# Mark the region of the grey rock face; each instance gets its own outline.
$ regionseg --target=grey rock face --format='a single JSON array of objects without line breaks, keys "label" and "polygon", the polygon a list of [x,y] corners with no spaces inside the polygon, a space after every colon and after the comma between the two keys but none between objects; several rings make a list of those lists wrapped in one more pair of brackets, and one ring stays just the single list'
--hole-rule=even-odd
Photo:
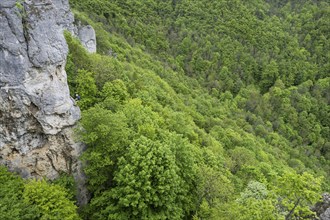
[{"label": "grey rock face", "polygon": [[95,53],[96,51],[96,38],[95,31],[92,26],[88,25],[86,26],[79,26],[77,27],[78,31],[77,35],[81,42],[84,47],[91,53]]},{"label": "grey rock face", "polygon": [[319,220],[330,220],[330,194],[328,193],[324,193],[322,196],[322,202],[319,202],[311,209],[316,212]]},{"label": "grey rock face", "polygon": [[52,0],[53,4],[56,9],[56,23],[62,27],[63,29],[67,30],[73,35],[77,37],[78,37],[82,44],[87,50],[88,52],[92,53],[96,53],[96,36],[95,31],[92,26],[88,25],[84,26],[80,25],[74,25],[74,17],[70,10],[70,6],[69,5],[68,0]]},{"label": "grey rock face", "polygon": [[72,26],[73,19],[67,0],[33,0],[22,3],[24,10],[17,8],[15,0],[0,1],[0,163],[7,165],[10,169],[18,171],[25,177],[39,177],[44,176],[51,179],[58,177],[60,172],[75,172],[78,168],[78,155],[81,150],[79,145],[75,143],[73,139],[72,128],[80,117],[80,111],[70,96],[66,78],[65,65],[68,48],[63,35],[63,28]]},{"label": "grey rock face", "polygon": [[69,31],[73,34],[75,29],[74,24],[73,26],[74,18],[74,17],[70,10],[69,1],[67,0],[52,0],[53,4],[56,9],[56,15],[55,13],[57,25],[58,24],[63,28]]},{"label": "grey rock face", "polygon": [[322,197],[323,197],[323,201],[322,208],[320,211],[321,211],[320,216],[320,220],[330,220],[330,194],[328,193],[324,193]]},{"label": "grey rock face", "polygon": [[320,220],[330,220],[330,208],[329,208],[325,210],[325,212],[320,215]]},{"label": "grey rock face", "polygon": [[0,8],[9,8],[13,7],[16,3],[16,0],[8,0],[4,1],[1,1],[0,4]]}]

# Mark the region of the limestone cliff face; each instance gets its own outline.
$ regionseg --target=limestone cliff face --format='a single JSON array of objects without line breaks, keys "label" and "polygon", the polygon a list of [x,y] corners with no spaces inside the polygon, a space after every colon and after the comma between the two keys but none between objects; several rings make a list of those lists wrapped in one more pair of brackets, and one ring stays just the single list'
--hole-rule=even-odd
[{"label": "limestone cliff face", "polygon": [[318,217],[314,219],[325,220],[330,220],[330,194],[328,193],[324,193],[322,196],[322,201],[318,202],[312,209],[314,211],[315,211]]},{"label": "limestone cliff face", "polygon": [[80,111],[70,96],[66,77],[65,66],[68,48],[63,35],[63,29],[73,29],[73,16],[69,9],[68,0],[26,0],[22,3],[18,3],[14,0],[0,1],[0,163],[7,165],[10,169],[20,172],[23,177],[39,177],[43,176],[52,179],[58,177],[60,172],[78,172],[78,156],[81,149],[80,145],[74,142],[72,128],[80,117]]},{"label": "limestone cliff face", "polygon": [[96,51],[96,36],[95,31],[92,26],[88,25],[86,26],[82,26],[78,25],[76,29],[75,34],[79,39],[82,44],[86,49],[87,51],[91,53],[95,53]]}]

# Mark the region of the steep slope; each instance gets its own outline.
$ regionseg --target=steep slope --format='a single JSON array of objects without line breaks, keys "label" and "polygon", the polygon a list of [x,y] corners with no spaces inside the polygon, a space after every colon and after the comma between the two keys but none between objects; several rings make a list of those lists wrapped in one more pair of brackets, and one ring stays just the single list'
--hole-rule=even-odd
[{"label": "steep slope", "polygon": [[88,55],[76,39],[67,35],[70,53],[66,67],[71,91],[79,93],[82,97],[78,104],[83,111],[81,137],[88,146],[83,158],[88,164],[85,170],[89,178],[88,183],[92,193],[92,198],[86,210],[87,215],[95,219],[274,219],[314,218],[310,207],[321,199],[322,192],[329,190],[330,154],[329,57],[328,20],[330,13],[328,1],[304,1],[299,4],[294,1],[287,1],[284,5],[265,1],[193,1],[189,0],[171,1],[133,1],[129,0],[113,1],[91,0],[82,2],[71,0],[76,17],[81,23],[93,26],[96,31],[98,54]]},{"label": "steep slope", "polygon": [[[330,124],[329,31],[330,6],[328,1],[303,0],[273,1],[260,0],[244,1],[170,0],[166,1],[98,0],[70,0],[76,18],[74,22],[66,0],[12,1],[0,2],[0,161],[12,170],[19,171],[23,176],[56,178],[61,172],[79,173],[77,157],[81,148],[73,141],[72,128],[80,116],[78,106],[82,109],[81,129],[75,134],[88,146],[82,156],[91,197],[89,203],[81,209],[81,216],[86,219],[237,219],[241,220],[260,219],[315,219],[317,214],[322,220],[327,219],[329,211],[328,194],[324,194],[324,203],[320,202],[322,193],[330,190]],[[34,188],[51,191],[53,185],[35,181],[25,182],[0,168],[2,204],[12,204],[11,195],[18,197],[25,193],[27,202],[18,202],[16,209],[19,215],[36,209]],[[67,190],[55,186],[62,201],[67,201]],[[75,103],[69,95],[78,94],[82,98]],[[10,216],[11,210],[6,205],[0,209]],[[72,182],[64,180],[64,185],[72,190]],[[47,196],[40,193],[40,202],[48,201]],[[69,30],[65,33],[67,45],[63,37],[63,29]]]}]

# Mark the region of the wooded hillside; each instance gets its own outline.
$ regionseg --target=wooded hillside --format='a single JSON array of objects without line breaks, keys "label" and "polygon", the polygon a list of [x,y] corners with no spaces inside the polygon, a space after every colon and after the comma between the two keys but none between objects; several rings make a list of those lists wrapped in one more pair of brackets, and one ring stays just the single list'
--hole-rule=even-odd
[{"label": "wooded hillside", "polygon": [[83,156],[91,198],[90,203],[79,212],[82,219],[212,219],[216,220],[285,219],[312,219],[316,215],[309,208],[321,199],[321,194],[330,190],[330,21],[330,5],[328,1],[302,0],[273,1],[267,0],[251,0],[247,1],[231,0],[167,0],[163,1],[149,0],[70,0],[78,24],[91,24],[96,31],[97,43],[97,54],[89,54],[74,37],[66,33],[70,53],[66,68],[72,96],[77,93],[82,97],[78,102],[82,112],[81,127],[76,133],[87,146]]}]

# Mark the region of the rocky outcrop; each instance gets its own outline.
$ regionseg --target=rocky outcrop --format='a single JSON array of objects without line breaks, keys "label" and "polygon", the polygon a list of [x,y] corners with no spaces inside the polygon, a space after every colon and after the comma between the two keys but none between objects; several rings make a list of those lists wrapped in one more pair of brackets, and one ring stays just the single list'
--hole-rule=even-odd
[{"label": "rocky outcrop", "polygon": [[70,96],[65,70],[65,66],[68,48],[62,32],[64,28],[73,29],[73,16],[69,9],[68,0],[26,0],[22,3],[18,3],[14,0],[0,1],[0,128],[0,163],[6,165],[12,170],[18,171],[23,177],[46,177],[50,179],[56,178],[62,172],[80,174],[78,159],[82,146],[74,141],[72,128],[80,117],[80,111]]},{"label": "rocky outcrop", "polygon": [[88,52],[93,53],[97,52],[96,51],[96,36],[95,31],[92,26],[88,25],[86,26],[77,26],[77,34],[76,34],[80,40],[80,41],[85,48],[86,48]]},{"label": "rocky outcrop", "polygon": [[61,26],[63,29],[67,30],[72,33],[76,32],[75,31],[74,21],[74,17],[71,11],[70,10],[69,1],[67,0],[53,0],[52,2],[54,6],[56,9],[56,18],[57,24]]},{"label": "rocky outcrop", "polygon": [[312,209],[312,210],[316,212],[317,215],[319,220],[330,220],[330,194],[328,193],[324,193],[322,196],[322,201],[317,203]]}]

